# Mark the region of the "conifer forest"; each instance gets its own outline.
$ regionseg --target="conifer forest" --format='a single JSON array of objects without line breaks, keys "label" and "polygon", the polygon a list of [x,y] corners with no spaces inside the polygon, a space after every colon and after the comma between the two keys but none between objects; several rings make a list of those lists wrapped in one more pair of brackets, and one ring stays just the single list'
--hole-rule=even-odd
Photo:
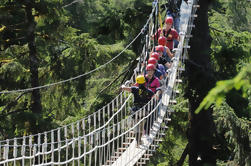
[{"label": "conifer forest", "polygon": [[[143,28],[152,10],[153,0],[0,0],[0,140],[26,136],[50,130],[77,121],[101,108],[108,103],[121,92],[121,87],[132,75],[142,49],[143,36],[138,37],[125,51],[124,49]],[[171,117],[172,119],[157,150],[145,165],[152,166],[209,166],[213,165],[226,166],[251,166],[251,2],[247,0],[198,0],[200,7],[197,11],[191,38],[189,44],[188,57],[185,61],[185,69],[181,76],[182,82],[178,88],[180,92],[176,99],[178,103],[172,107],[175,112]],[[159,6],[166,4],[169,0],[159,0]],[[160,13],[164,21],[165,12]],[[187,1],[182,0],[182,5],[186,5]],[[116,56],[123,51],[122,55]]]}]

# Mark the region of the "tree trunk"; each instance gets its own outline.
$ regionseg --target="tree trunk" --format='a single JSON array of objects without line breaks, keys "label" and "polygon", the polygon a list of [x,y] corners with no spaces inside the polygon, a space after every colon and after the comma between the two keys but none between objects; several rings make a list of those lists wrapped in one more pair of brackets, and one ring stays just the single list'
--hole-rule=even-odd
[{"label": "tree trunk", "polygon": [[[35,26],[34,17],[32,14],[32,4],[36,3],[33,1],[31,2],[27,2],[25,9],[27,26],[27,38],[29,50],[29,59],[30,67],[31,79],[30,77],[31,85],[32,87],[36,87],[39,86],[38,69],[38,61],[35,43],[35,36],[34,34],[35,30]],[[37,121],[41,113],[42,106],[41,105],[41,98],[39,89],[35,89],[37,90],[33,90],[31,96],[31,110],[33,114],[34,112],[35,118],[31,119],[31,123],[30,124],[32,133],[37,133],[39,130],[38,126],[36,125],[36,121]]]},{"label": "tree trunk", "polygon": [[188,130],[188,139],[190,147],[189,150],[189,166],[216,165],[216,157],[212,147],[213,143],[213,133],[215,129],[214,126],[212,116],[212,109],[202,110],[199,114],[195,114],[194,112],[208,92],[216,84],[214,79],[210,63],[210,52],[211,38],[209,33],[208,20],[208,9],[210,0],[199,0],[198,4],[201,6],[197,10],[198,17],[194,21],[195,28],[192,30],[192,34],[194,37],[190,40],[190,44],[191,48],[188,53],[189,53],[189,57],[186,62],[186,66],[187,76],[188,85],[185,92],[186,96],[189,100],[189,110],[190,126]]}]

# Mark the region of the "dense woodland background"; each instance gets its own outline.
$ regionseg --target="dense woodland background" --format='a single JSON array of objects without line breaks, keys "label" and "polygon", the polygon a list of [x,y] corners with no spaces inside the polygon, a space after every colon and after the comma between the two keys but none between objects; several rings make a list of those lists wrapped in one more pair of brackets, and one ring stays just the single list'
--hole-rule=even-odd
[{"label": "dense woodland background", "polygon": [[[71,5],[72,0],[26,0],[20,1],[0,0],[0,91],[30,88],[60,81],[82,74],[98,67],[108,61],[122,51],[129,42],[138,34],[145,23],[152,9],[152,0],[85,0]],[[216,157],[217,165],[251,165],[250,152],[251,131],[250,127],[251,109],[251,3],[246,0],[215,0],[210,4],[208,12],[208,21],[211,38],[210,57],[213,78],[218,81],[207,97],[203,101],[199,110],[204,111],[211,110],[215,126],[212,133],[213,148]],[[118,58],[106,67],[91,74],[69,82],[33,91],[7,94],[0,94],[0,140],[49,130],[80,119],[108,103],[119,92],[119,88],[123,81],[130,77],[130,72],[142,48],[142,38],[139,38]],[[190,103],[186,93],[189,86],[189,79],[179,88],[182,92],[177,99],[179,103],[174,106],[176,113],[172,115],[172,122],[161,145],[155,157],[150,161],[149,165],[173,165],[181,163],[180,157],[185,153],[188,142],[190,124],[189,107]],[[189,76],[185,71],[184,80]],[[188,165],[187,157],[183,165]],[[200,83],[200,76],[196,79]],[[192,62],[187,64],[197,64]]]}]

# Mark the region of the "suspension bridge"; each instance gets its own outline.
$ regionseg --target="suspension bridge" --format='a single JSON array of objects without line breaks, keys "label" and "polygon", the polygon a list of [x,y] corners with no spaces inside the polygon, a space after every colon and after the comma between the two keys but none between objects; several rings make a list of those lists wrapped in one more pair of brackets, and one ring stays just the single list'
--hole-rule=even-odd
[{"label": "suspension bridge", "polygon": [[[145,165],[150,158],[154,153],[158,147],[166,130],[168,130],[168,124],[171,120],[170,115],[176,111],[171,109],[173,104],[176,104],[176,96],[179,92],[177,89],[178,84],[182,82],[180,75],[184,68],[184,61],[187,57],[187,51],[192,28],[194,27],[193,22],[196,16],[197,0],[189,0],[187,4],[182,4],[181,10],[180,35],[180,41],[178,46],[175,50],[172,66],[168,71],[168,76],[165,80],[161,88],[162,93],[162,97],[156,96],[151,99],[147,104],[135,113],[135,115],[131,115],[129,109],[132,105],[133,97],[129,92],[122,92],[116,96],[113,100],[102,108],[90,115],[78,121],[52,130],[37,134],[9,139],[0,141],[0,165],[8,166],[9,165],[19,166],[32,165],[95,165],[106,166],[104,165],[122,166]],[[157,7],[158,1],[154,2],[152,11],[144,28],[145,34],[145,42],[139,62],[129,82],[134,82],[137,75],[144,72],[141,64],[147,61],[150,52],[154,46],[154,42],[150,38],[154,33],[155,26],[154,19],[158,19],[158,9]],[[143,132],[144,125],[148,126],[150,131],[149,135],[143,135],[140,140],[136,140],[136,134]],[[137,142],[141,142],[138,146]]]}]

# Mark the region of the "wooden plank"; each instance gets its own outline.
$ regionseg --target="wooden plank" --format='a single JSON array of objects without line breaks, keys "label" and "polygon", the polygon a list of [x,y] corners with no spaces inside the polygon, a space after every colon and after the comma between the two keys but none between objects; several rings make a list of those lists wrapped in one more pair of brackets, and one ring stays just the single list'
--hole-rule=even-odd
[{"label": "wooden plank", "polygon": [[128,149],[124,147],[122,148],[118,148],[118,150],[122,151]]},{"label": "wooden plank", "polygon": [[161,128],[166,129],[170,128],[167,126],[161,126]]},{"label": "wooden plank", "polygon": [[[185,37],[185,35],[182,35],[180,41],[179,48],[175,53],[175,59],[173,59],[173,63],[172,72],[170,72],[168,84],[167,89],[163,92],[161,102],[162,100],[163,106],[161,105],[160,109],[159,110],[159,115],[154,123],[151,131],[150,132],[149,136],[142,138],[142,145],[137,146],[136,139],[133,137],[129,137],[125,139],[129,140],[131,139],[133,140],[130,144],[121,155],[112,165],[115,166],[134,166],[137,162],[138,164],[140,163],[145,164],[145,162],[139,162],[142,157],[145,158],[147,157],[143,157],[145,153],[154,152],[156,151],[153,149],[149,149],[150,145],[151,146],[157,147],[159,145],[152,145],[153,142],[157,135],[165,116],[172,94],[172,90],[175,84],[177,73],[179,61],[183,49],[182,47],[184,43]],[[184,7],[186,11],[181,11],[185,13],[184,14],[185,20],[183,17],[180,22],[185,24],[184,25],[180,27],[181,31],[186,32],[188,27],[191,26],[195,26],[193,25],[188,25],[188,21],[191,14],[192,5],[187,5],[187,7]],[[145,154],[147,155],[152,156],[152,154]]]},{"label": "wooden plank", "polygon": [[177,101],[175,100],[170,100],[170,102],[169,100],[170,104],[177,104]]},{"label": "wooden plank", "polygon": [[182,83],[183,81],[180,79],[176,79],[177,84],[178,83]]},{"label": "wooden plank", "polygon": [[169,118],[164,118],[164,120],[168,121],[168,122],[172,120]]},{"label": "wooden plank", "polygon": [[137,164],[143,165],[147,163],[145,162],[137,162]]},{"label": "wooden plank", "polygon": [[162,142],[164,141],[160,139],[156,139],[154,141],[158,142]]}]

